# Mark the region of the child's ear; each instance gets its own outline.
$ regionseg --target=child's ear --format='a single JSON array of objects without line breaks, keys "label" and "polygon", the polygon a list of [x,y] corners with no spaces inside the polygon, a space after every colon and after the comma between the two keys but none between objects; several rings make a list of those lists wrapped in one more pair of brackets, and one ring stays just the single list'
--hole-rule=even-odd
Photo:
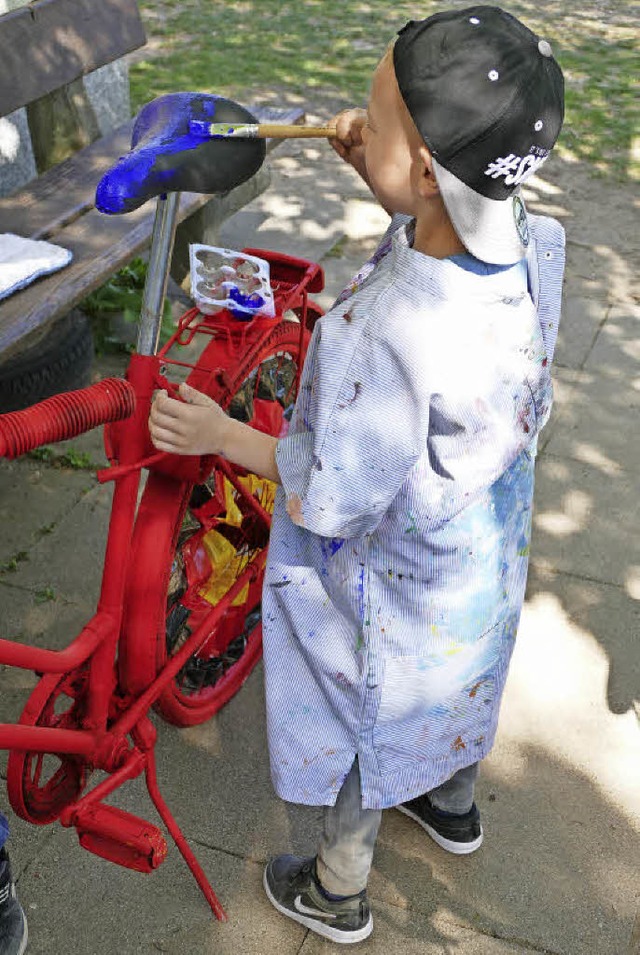
[{"label": "child's ear", "polygon": [[433,171],[432,158],[430,151],[426,145],[420,145],[418,152],[421,172],[419,184],[419,188],[420,194],[423,198],[427,199],[439,194],[439,188]]}]

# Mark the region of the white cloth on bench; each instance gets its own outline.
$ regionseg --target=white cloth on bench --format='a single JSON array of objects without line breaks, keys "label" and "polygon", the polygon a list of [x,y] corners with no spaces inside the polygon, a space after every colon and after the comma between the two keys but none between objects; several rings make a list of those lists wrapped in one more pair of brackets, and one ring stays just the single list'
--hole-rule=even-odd
[{"label": "white cloth on bench", "polygon": [[0,300],[23,288],[42,275],[48,274],[66,266],[74,256],[71,251],[45,241],[28,239],[11,233],[0,233]]}]

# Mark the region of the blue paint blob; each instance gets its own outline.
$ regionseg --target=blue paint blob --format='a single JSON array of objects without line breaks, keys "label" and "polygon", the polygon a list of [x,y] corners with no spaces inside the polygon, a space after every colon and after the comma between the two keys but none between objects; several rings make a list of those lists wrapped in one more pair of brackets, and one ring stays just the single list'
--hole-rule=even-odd
[{"label": "blue paint blob", "polygon": [[229,298],[231,299],[240,306],[247,309],[256,310],[260,308],[264,305],[265,301],[263,297],[256,293],[245,295],[239,291],[238,287],[232,287],[229,292]]}]

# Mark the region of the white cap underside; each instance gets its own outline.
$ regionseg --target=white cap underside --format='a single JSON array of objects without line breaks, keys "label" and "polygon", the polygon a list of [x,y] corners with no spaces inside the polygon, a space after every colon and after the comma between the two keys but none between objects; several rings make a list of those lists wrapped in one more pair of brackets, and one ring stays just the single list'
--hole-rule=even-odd
[{"label": "white cap underside", "polygon": [[449,216],[457,234],[470,253],[482,261],[494,264],[511,264],[526,256],[526,249],[521,240],[517,229],[513,211],[513,197],[503,200],[495,200],[480,195],[439,164],[434,157],[433,168],[439,189]]}]

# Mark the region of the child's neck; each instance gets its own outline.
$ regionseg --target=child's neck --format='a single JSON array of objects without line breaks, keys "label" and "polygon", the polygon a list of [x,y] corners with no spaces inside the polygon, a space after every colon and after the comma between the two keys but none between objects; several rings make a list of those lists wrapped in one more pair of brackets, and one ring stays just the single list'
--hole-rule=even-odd
[{"label": "child's neck", "polygon": [[437,196],[437,200],[426,203],[416,217],[416,225],[413,249],[431,257],[440,259],[467,251],[454,229],[450,219],[441,200]]}]

